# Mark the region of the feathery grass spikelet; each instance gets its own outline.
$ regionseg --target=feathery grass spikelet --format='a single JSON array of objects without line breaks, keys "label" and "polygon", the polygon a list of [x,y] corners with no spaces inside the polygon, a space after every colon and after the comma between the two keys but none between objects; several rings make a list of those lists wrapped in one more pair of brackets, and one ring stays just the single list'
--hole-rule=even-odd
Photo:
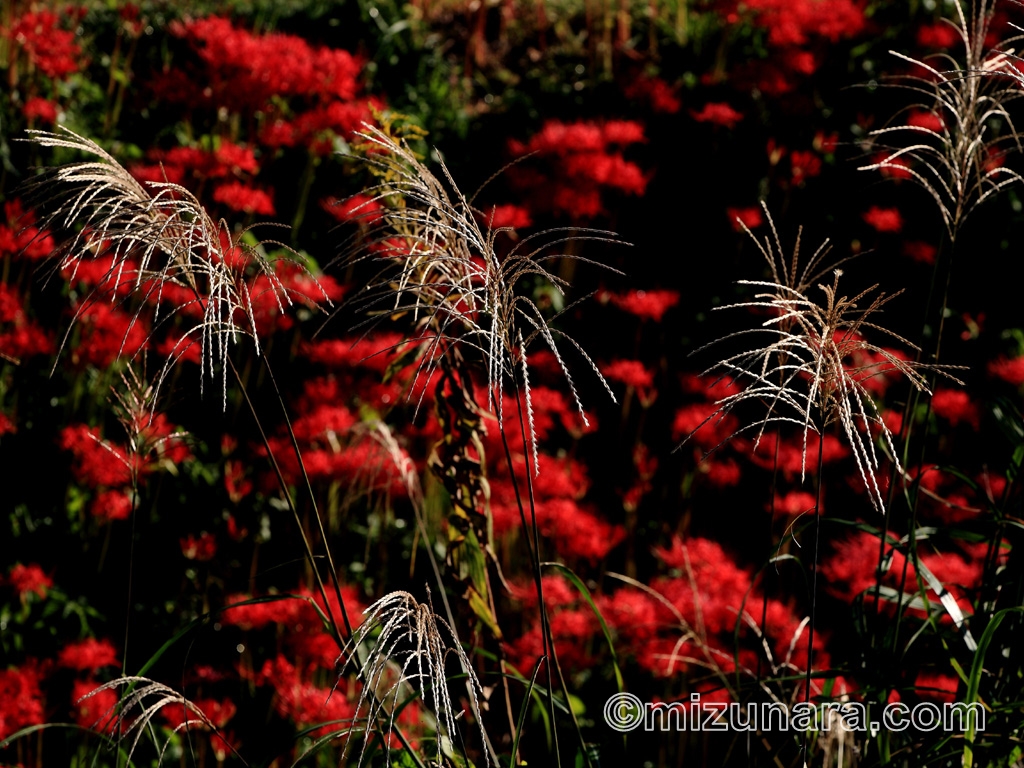
[{"label": "feathery grass spikelet", "polygon": [[[724,416],[737,406],[751,401],[764,405],[764,416],[734,433],[756,430],[755,449],[769,424],[796,424],[803,434],[802,477],[805,473],[809,433],[822,435],[827,427],[838,423],[850,447],[873,506],[880,511],[885,505],[875,474],[880,464],[871,430],[876,427],[888,447],[898,471],[902,472],[890,431],[864,382],[874,377],[894,372],[904,375],[915,389],[931,394],[923,372],[932,371],[962,384],[948,372],[958,366],[924,364],[905,359],[863,337],[864,332],[879,333],[916,351],[916,347],[901,336],[873,322],[871,318],[898,294],[875,293],[877,284],[851,297],[840,295],[839,280],[843,271],[834,268],[832,282],[816,285],[824,295],[824,302],[810,298],[810,283],[823,277],[827,270],[819,267],[829,248],[826,240],[802,271],[798,269],[799,237],[790,264],[785,263],[779,237],[772,221],[773,240],[757,245],[770,267],[772,280],[739,280],[738,284],[751,286],[760,291],[750,300],[716,308],[767,311],[770,316],[759,328],[738,331],[704,345],[697,352],[730,339],[752,335],[769,337],[767,343],[722,359],[704,372],[747,382],[747,387],[716,402],[717,409],[706,421]],[[868,357],[868,363],[849,362],[857,355]]]},{"label": "feathery grass spikelet", "polygon": [[366,160],[382,181],[365,193],[375,209],[365,217],[367,225],[342,256],[350,264],[372,261],[383,266],[377,276],[352,300],[357,309],[383,315],[410,314],[417,327],[417,337],[430,338],[417,370],[417,378],[435,367],[447,344],[454,343],[474,349],[482,358],[486,369],[489,405],[502,418],[501,400],[506,378],[515,377],[518,365],[525,362],[525,349],[538,340],[552,352],[570,389],[575,404],[585,423],[587,418],[572,375],[559,347],[560,340],[577,350],[613,399],[612,390],[592,360],[575,341],[551,325],[554,319],[574,306],[575,301],[549,320],[531,298],[517,292],[525,278],[542,278],[564,296],[569,284],[546,268],[545,263],[562,257],[594,263],[577,255],[558,252],[556,247],[568,242],[591,240],[622,244],[614,233],[598,230],[553,229],[519,238],[505,255],[499,257],[495,239],[510,228],[481,227],[482,216],[459,190],[445,165],[441,163],[442,183],[405,144],[377,128],[366,126],[359,135],[366,144]]},{"label": "feathery grass spikelet", "polygon": [[[455,656],[466,678],[466,686],[473,715],[479,728],[486,765],[496,764],[481,718],[480,705],[483,689],[453,628],[443,619],[435,615],[430,605],[418,602],[409,592],[395,591],[384,596],[365,610],[363,623],[355,632],[352,642],[353,658],[358,654],[362,658],[359,674],[364,683],[357,706],[357,712],[366,707],[367,731],[375,722],[383,722],[388,733],[394,729],[394,718],[400,695],[409,687],[417,691],[436,717],[439,731],[436,747],[437,764],[443,764],[442,735],[453,742],[455,738],[455,720],[462,715],[455,712],[448,688],[446,666],[449,656]],[[360,765],[365,755],[368,740],[364,740],[359,759]]]},{"label": "feathery grass spikelet", "polygon": [[[27,184],[28,199],[43,215],[43,226],[57,233],[68,233],[57,251],[57,267],[75,274],[83,261],[103,255],[112,257],[111,277],[116,288],[127,287],[140,304],[130,322],[135,324],[150,305],[154,327],[191,307],[199,306],[201,318],[186,331],[185,337],[199,337],[201,346],[201,383],[221,368],[224,403],[226,408],[226,356],[240,335],[251,338],[259,355],[260,347],[253,304],[256,277],[266,278],[280,311],[292,303],[289,291],[277,275],[273,261],[263,253],[263,244],[273,244],[297,256],[288,246],[272,240],[250,245],[232,231],[225,220],[215,221],[189,190],[171,182],[148,182],[144,187],[116,159],[93,141],[60,126],[59,133],[31,130],[31,140],[42,146],[74,151],[97,158],[49,169]],[[162,317],[161,307],[168,285],[190,292],[193,298],[170,308],[168,316]],[[183,351],[169,356],[157,383],[158,387]],[[78,309],[71,327],[95,297],[91,295]],[[70,328],[60,348],[67,344]],[[246,274],[252,265],[255,275]]]},{"label": "feathery grass spikelet", "polygon": [[[859,170],[892,170],[906,174],[934,199],[950,237],[954,242],[964,222],[976,208],[1007,186],[1024,180],[1019,173],[1002,165],[1007,154],[1021,151],[1022,146],[1007,105],[1023,94],[1024,75],[1014,63],[1013,49],[988,49],[984,46],[994,14],[995,0],[977,0],[970,15],[965,13],[961,0],[955,0],[958,23],[954,24],[964,47],[964,64],[944,52],[920,60],[892,50],[890,54],[927,73],[923,75],[910,74],[893,78],[892,85],[920,95],[923,101],[906,106],[900,114],[920,109],[937,117],[939,127],[917,124],[890,124],[871,132],[868,151],[882,150],[888,153],[882,160],[861,166]],[[1004,48],[1024,38],[1019,35],[1001,43]],[[997,122],[1005,122],[1010,130],[997,134]]]}]

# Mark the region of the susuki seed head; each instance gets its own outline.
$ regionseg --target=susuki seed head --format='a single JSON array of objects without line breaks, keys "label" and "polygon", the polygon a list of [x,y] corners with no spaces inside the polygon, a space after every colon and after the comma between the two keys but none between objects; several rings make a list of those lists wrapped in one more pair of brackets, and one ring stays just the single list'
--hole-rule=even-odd
[{"label": "susuki seed head", "polygon": [[[490,404],[501,420],[502,395],[506,380],[525,370],[528,350],[536,342],[554,355],[584,422],[587,418],[563,350],[566,345],[573,348],[585,361],[614,400],[611,389],[590,357],[574,340],[552,325],[552,321],[521,288],[525,280],[541,279],[563,295],[569,284],[546,267],[554,260],[581,257],[558,250],[569,241],[592,240],[621,243],[613,233],[595,230],[552,229],[518,239],[507,251],[501,254],[496,239],[509,228],[493,228],[480,222],[489,220],[459,190],[442,162],[443,181],[433,174],[405,144],[377,128],[366,127],[360,135],[367,146],[366,158],[381,182],[369,190],[365,228],[343,253],[348,264],[371,262],[380,267],[379,274],[352,300],[358,309],[379,315],[412,317],[417,337],[426,343],[417,374],[424,375],[436,365],[451,343],[476,352],[485,365]],[[531,408],[528,376],[523,378],[528,412]]]},{"label": "susuki seed head", "polygon": [[[199,339],[204,379],[222,372],[226,405],[226,357],[231,346],[241,337],[249,337],[260,352],[254,305],[257,278],[264,279],[282,311],[292,300],[261,244],[235,234],[224,220],[215,221],[192,193],[180,185],[166,182],[139,183],[116,159],[92,141],[61,127],[59,133],[31,130],[32,140],[43,146],[76,151],[94,158],[49,169],[28,184],[28,198],[43,215],[45,226],[64,238],[57,252],[58,268],[74,275],[82,263],[102,257],[111,257],[106,281],[113,301],[135,301],[139,306],[132,311],[132,325],[141,322],[143,312],[150,312],[153,326],[177,316],[191,318],[185,336],[190,342],[178,345],[177,353],[170,355],[157,385],[189,344]],[[94,296],[81,305],[74,320],[79,318]],[[173,302],[163,301],[170,293],[176,298]],[[282,243],[268,242],[289,250]]]},{"label": "susuki seed head", "polygon": [[772,221],[773,239],[757,244],[771,267],[772,280],[737,281],[758,290],[752,300],[728,305],[719,309],[751,309],[768,316],[758,328],[740,330],[700,349],[731,339],[754,336],[761,342],[758,346],[726,357],[704,372],[731,378],[745,386],[741,390],[717,401],[717,410],[709,419],[719,419],[743,403],[757,403],[763,410],[763,416],[738,431],[756,431],[755,447],[769,425],[795,424],[802,432],[804,472],[809,434],[821,434],[832,425],[838,425],[849,444],[873,506],[881,510],[885,504],[875,475],[880,465],[873,434],[880,433],[901,472],[891,433],[865,384],[874,377],[896,373],[904,375],[915,389],[930,393],[925,373],[934,372],[958,382],[948,371],[955,367],[917,363],[866,339],[875,334],[916,350],[909,340],[873,322],[884,306],[901,292],[887,295],[875,285],[850,297],[840,292],[841,269],[833,269],[832,280],[812,287],[807,282],[825,276],[817,267],[827,251],[827,243],[818,249],[806,268],[798,269],[799,238],[792,261],[787,265]]}]

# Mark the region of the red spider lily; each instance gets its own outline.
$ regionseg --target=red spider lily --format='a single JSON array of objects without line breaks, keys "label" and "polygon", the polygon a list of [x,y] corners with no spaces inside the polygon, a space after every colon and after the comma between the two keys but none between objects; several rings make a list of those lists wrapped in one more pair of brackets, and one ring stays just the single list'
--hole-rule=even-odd
[{"label": "red spider lily", "polygon": [[670,85],[663,79],[644,75],[631,78],[623,93],[630,101],[646,103],[654,113],[669,114],[674,114],[678,112],[682,105],[679,95],[679,89]]},{"label": "red spider lily", "polygon": [[219,202],[233,210],[250,214],[270,216],[274,215],[276,211],[271,194],[263,190],[251,187],[241,182],[230,182],[219,186],[214,190],[213,197],[214,201]]},{"label": "red spider lily", "polygon": [[807,179],[818,176],[821,172],[822,162],[820,158],[810,150],[804,151],[793,151],[790,156],[792,183],[798,186],[802,186]]},{"label": "red spider lily", "polygon": [[5,581],[23,600],[29,594],[34,594],[40,598],[45,598],[49,589],[53,586],[53,580],[47,576],[40,566],[36,564],[25,565],[18,563],[11,567]]},{"label": "red spider lily", "polygon": [[963,44],[959,30],[950,23],[942,21],[934,24],[920,26],[917,31],[916,42],[921,48],[946,49],[957,47]]},{"label": "red spider lily", "polygon": [[11,359],[18,360],[36,355],[48,355],[53,353],[55,346],[51,337],[44,331],[28,319],[24,311],[20,296],[5,283],[0,283],[0,354]]},{"label": "red spider lily", "polygon": [[55,123],[58,118],[58,106],[56,103],[41,97],[32,97],[26,101],[22,108],[22,113],[25,119],[31,124],[37,119],[49,124]]},{"label": "red spider lily", "polygon": [[90,638],[74,643],[70,643],[62,648],[58,654],[57,660],[58,666],[80,671],[90,671],[94,672],[106,666],[118,666],[120,663],[117,652],[113,644],[108,640],[101,640]]},{"label": "red spider lily", "polygon": [[903,227],[903,219],[898,209],[894,208],[884,208],[877,206],[871,206],[862,216],[863,220],[880,233],[895,233],[901,231]]},{"label": "red spider lily", "polygon": [[212,534],[203,532],[198,536],[191,534],[178,540],[185,559],[194,560],[202,562],[211,560],[216,555],[217,547],[216,537]]},{"label": "red spider lily", "polygon": [[62,28],[65,17],[51,10],[41,10],[36,12],[29,11],[14,19],[7,28],[2,31],[4,36],[14,43],[20,51],[24,53],[29,63],[49,78],[62,80],[81,69],[86,64],[80,47],[75,41],[75,35],[73,31]]},{"label": "red spider lily", "polygon": [[1018,387],[1024,385],[1024,356],[1020,357],[1012,358],[1001,357],[989,363],[987,367],[988,373],[992,376],[1000,379]]},{"label": "red spider lily", "polygon": [[607,300],[620,309],[643,320],[661,321],[667,311],[678,304],[681,295],[676,291],[664,289],[654,289],[652,290],[637,290],[628,292],[624,294],[606,294]]},{"label": "red spider lily", "polygon": [[720,102],[708,102],[699,112],[691,111],[691,116],[695,121],[709,123],[731,129],[743,119],[744,115],[731,107],[728,103]]},{"label": "red spider lily", "polygon": [[5,223],[0,223],[0,255],[18,256],[30,260],[37,260],[45,258],[53,253],[55,245],[52,236],[36,227],[36,218],[33,212],[25,212],[19,199],[13,199],[4,204]]},{"label": "red spider lily", "polygon": [[972,402],[968,393],[962,390],[942,389],[937,389],[931,399],[932,410],[940,417],[954,426],[962,422],[968,424],[974,429],[978,429],[980,421],[980,412],[977,406]]},{"label": "red spider lily", "polygon": [[645,390],[653,386],[654,376],[653,372],[647,369],[641,361],[635,360],[615,360],[601,367],[601,371],[607,379],[619,382],[639,390]]},{"label": "red spider lily", "polygon": [[921,241],[906,241],[903,247],[903,253],[913,260],[928,265],[934,265],[937,253],[937,247],[929,243]]},{"label": "red spider lily", "polygon": [[73,718],[79,726],[108,733],[112,733],[115,727],[117,716],[118,692],[111,688],[96,691],[102,683],[92,679],[75,680],[72,688]]},{"label": "red spider lily", "polygon": [[[279,716],[293,721],[298,727],[302,728],[330,721],[350,721],[356,716],[356,707],[340,688],[322,688],[304,680],[297,669],[281,654],[266,662],[257,677],[257,682],[271,686],[275,692],[273,706]],[[346,724],[342,722],[322,726],[309,733],[314,738],[347,730]]]},{"label": "red spider lily", "polygon": [[76,324],[80,326],[81,332],[77,344],[71,347],[70,356],[72,363],[78,366],[91,366],[101,369],[109,368],[118,358],[132,358],[148,345],[148,332],[139,318],[106,303],[97,301],[78,308]]},{"label": "red spider lily", "polygon": [[130,517],[134,507],[133,499],[127,490],[122,489],[118,490],[104,490],[96,496],[90,505],[90,514],[95,518],[104,522],[126,519]]},{"label": "red spider lily", "polygon": [[26,727],[43,723],[45,718],[43,693],[40,688],[41,674],[37,662],[30,660],[21,666],[0,670],[0,740]]},{"label": "red spider lily", "polygon": [[825,4],[812,0],[745,0],[741,8],[735,4],[725,5],[726,19],[730,24],[739,21],[739,12],[743,13],[757,25],[768,30],[768,41],[771,46],[786,47],[807,45],[813,38],[821,38],[833,42],[859,34],[864,28],[866,23],[862,9],[853,0],[838,0]]},{"label": "red spider lily", "polygon": [[742,208],[727,208],[726,213],[731,225],[736,232],[741,231],[744,225],[748,229],[755,229],[763,224],[763,218],[761,208],[756,206]]}]

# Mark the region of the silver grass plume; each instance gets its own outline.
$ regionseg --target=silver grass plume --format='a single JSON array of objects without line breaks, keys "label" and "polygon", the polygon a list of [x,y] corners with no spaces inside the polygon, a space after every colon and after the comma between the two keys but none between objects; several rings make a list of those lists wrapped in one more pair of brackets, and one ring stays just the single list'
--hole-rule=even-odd
[{"label": "silver grass plume", "polygon": [[[418,692],[437,720],[436,764],[445,764],[442,740],[446,738],[453,744],[456,738],[455,722],[463,713],[454,711],[445,670],[449,657],[454,656],[466,677],[465,683],[473,716],[477,722],[485,755],[485,765],[497,765],[489,739],[482,723],[480,707],[483,689],[454,630],[446,621],[435,614],[429,604],[419,603],[409,592],[395,591],[382,597],[364,611],[364,621],[355,631],[351,642],[352,658],[360,658],[359,676],[364,683],[357,706],[357,713],[366,707],[367,731],[376,723],[382,722],[389,733],[393,730],[399,698],[411,689]],[[362,744],[359,760],[361,764],[367,748],[368,738]]]},{"label": "silver grass plume", "polygon": [[[168,182],[138,182],[115,158],[91,140],[60,126],[58,133],[30,130],[31,140],[42,146],[79,152],[95,158],[51,168],[28,183],[28,200],[43,214],[43,225],[56,234],[69,233],[57,250],[58,268],[75,274],[82,262],[101,256],[113,257],[104,288],[126,288],[141,302],[131,318],[132,325],[139,322],[147,302],[153,303],[152,323],[166,322],[192,304],[199,306],[201,318],[186,331],[185,337],[198,337],[201,348],[201,383],[220,369],[226,408],[226,356],[240,336],[251,338],[258,354],[260,349],[253,306],[253,288],[257,277],[265,276],[281,311],[292,302],[287,288],[278,277],[260,242],[253,246],[234,233],[225,220],[215,221],[192,193],[183,186]],[[172,307],[161,317],[161,304],[168,285],[187,290],[194,298]],[[158,379],[158,387],[182,352],[170,355]],[[86,300],[76,313],[72,326],[89,304]],[[296,254],[277,241],[264,241]],[[70,328],[60,348],[68,342]],[[255,275],[246,274],[252,264]]]},{"label": "silver grass plume", "polygon": [[[890,54],[924,72],[892,78],[892,85],[917,95],[918,101],[907,106],[887,125],[869,133],[868,152],[880,150],[889,153],[884,159],[861,166],[859,170],[892,170],[907,174],[934,199],[951,240],[955,241],[964,222],[977,207],[1008,186],[1023,180],[1019,173],[1002,165],[1005,156],[1023,149],[1007,105],[1021,95],[1024,76],[1013,62],[1018,61],[1009,45],[1022,39],[1018,36],[1000,43],[1005,50],[984,47],[994,12],[995,0],[977,0],[970,15],[965,12],[961,0],[954,0],[958,23],[953,24],[962,42],[964,53],[963,63],[943,52],[920,60],[892,50]],[[899,122],[901,116],[917,109],[936,115],[942,126],[938,128]],[[1008,130],[997,132],[998,124],[1004,122]]]},{"label": "silver grass plume", "polygon": [[[536,342],[550,350],[559,365],[584,424],[587,418],[572,375],[560,348],[560,342],[577,350],[614,401],[614,393],[594,362],[578,343],[550,323],[577,304],[573,302],[548,319],[532,299],[518,291],[523,280],[538,277],[564,296],[569,283],[547,269],[547,263],[564,257],[594,263],[576,255],[557,252],[557,246],[576,241],[591,240],[623,244],[613,232],[567,228],[547,230],[521,238],[501,257],[496,248],[496,238],[512,228],[481,226],[479,219],[486,219],[459,190],[445,165],[441,162],[442,182],[422,163],[407,145],[375,127],[365,126],[359,135],[367,145],[366,159],[381,181],[364,192],[369,196],[363,216],[368,227],[342,255],[349,264],[371,261],[381,265],[380,273],[352,300],[358,309],[381,315],[410,315],[426,348],[417,368],[417,378],[428,374],[438,363],[449,341],[471,348],[482,357],[487,373],[489,406],[502,420],[502,397],[506,378],[516,376],[518,366],[526,361],[526,348]],[[525,381],[526,412],[532,412],[529,382]],[[536,438],[531,428],[530,439],[535,448]]]},{"label": "silver grass plume", "polygon": [[[711,342],[695,352],[734,338],[753,336],[766,341],[751,349],[724,358],[704,372],[746,384],[740,391],[716,401],[717,409],[707,421],[721,418],[740,405],[751,401],[765,408],[762,417],[736,432],[756,431],[755,450],[768,424],[795,424],[803,431],[802,479],[806,471],[808,434],[822,434],[831,425],[838,424],[848,442],[872,504],[878,510],[884,510],[884,500],[875,475],[880,465],[872,430],[877,428],[902,475],[891,433],[864,382],[876,376],[898,373],[904,375],[915,389],[931,394],[924,372],[934,372],[962,384],[948,372],[958,367],[909,361],[863,337],[864,332],[881,334],[916,351],[916,347],[903,337],[875,323],[872,318],[898,294],[875,293],[877,284],[851,297],[840,294],[838,283],[843,270],[834,269],[831,283],[817,283],[824,300],[810,299],[811,286],[829,271],[820,267],[830,248],[826,239],[803,269],[799,269],[799,237],[788,265],[774,223],[769,215],[773,237],[760,242],[748,231],[771,268],[771,280],[741,280],[737,283],[758,289],[752,300],[732,304],[715,309],[750,309],[770,315],[758,328],[738,331]],[[857,355],[869,358],[863,365],[849,361]]]},{"label": "silver grass plume", "polygon": [[[156,736],[151,720],[166,705],[181,705],[185,720],[173,729],[173,735],[194,726],[206,728],[216,734],[219,729],[199,707],[172,688],[144,677],[134,676],[124,676],[99,686],[75,703],[84,701],[105,690],[118,690],[127,686],[127,690],[113,710],[102,714],[96,724],[112,719],[111,730],[117,734],[118,742],[130,737],[126,758],[127,764],[131,764],[131,759],[144,733],[148,730]],[[160,749],[156,765],[161,765],[172,740],[169,736]]]}]

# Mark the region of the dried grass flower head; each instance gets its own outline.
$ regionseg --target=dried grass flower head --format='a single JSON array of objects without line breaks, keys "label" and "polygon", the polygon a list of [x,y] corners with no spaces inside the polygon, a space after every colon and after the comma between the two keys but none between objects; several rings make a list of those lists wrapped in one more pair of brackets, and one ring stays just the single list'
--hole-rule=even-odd
[{"label": "dried grass flower head", "polygon": [[[380,723],[388,736],[393,732],[399,704],[412,692],[418,694],[434,715],[438,732],[435,757],[438,765],[447,764],[444,753],[454,745],[457,739],[455,722],[464,713],[455,711],[448,686],[448,662],[452,656],[464,677],[472,715],[478,727],[487,766],[496,764],[490,743],[482,724],[480,706],[483,689],[453,627],[435,614],[429,603],[420,603],[409,592],[397,591],[384,596],[364,611],[365,620],[354,634],[351,645],[357,650],[349,657],[362,659],[359,674],[364,683],[356,711],[366,711],[367,730]],[[365,739],[359,759],[361,764],[369,742]]]},{"label": "dried grass flower head", "polygon": [[772,236],[761,243],[751,234],[770,267],[771,279],[737,281],[756,290],[753,299],[724,306],[719,309],[746,309],[767,317],[758,328],[741,330],[705,345],[701,350],[732,339],[754,337],[761,341],[757,346],[725,357],[703,373],[733,379],[742,388],[716,402],[717,409],[708,420],[721,419],[739,406],[752,403],[763,409],[762,416],[733,433],[756,432],[755,448],[769,425],[795,425],[801,431],[803,443],[802,478],[805,474],[809,435],[820,435],[837,424],[852,450],[860,475],[874,507],[880,510],[885,506],[876,475],[880,465],[876,442],[877,434],[887,446],[898,471],[902,472],[890,431],[868,387],[873,378],[900,373],[918,390],[931,394],[926,376],[930,371],[959,382],[948,372],[953,366],[922,364],[866,338],[873,334],[916,351],[916,347],[901,336],[874,322],[883,307],[903,291],[889,295],[878,291],[877,284],[850,296],[839,290],[843,270],[832,268],[831,281],[819,282],[830,270],[821,266],[830,249],[826,240],[803,269],[799,268],[799,236],[791,258],[787,264],[775,226],[771,223]]},{"label": "dried grass flower head", "polygon": [[547,267],[563,258],[589,261],[559,249],[569,243],[587,240],[622,243],[613,233],[599,230],[555,229],[517,238],[504,250],[497,239],[512,228],[490,226],[487,212],[478,210],[459,190],[442,161],[440,179],[427,168],[405,142],[380,129],[366,126],[361,134],[364,154],[379,183],[364,192],[360,202],[365,229],[347,245],[343,257],[349,264],[372,263],[380,269],[364,290],[351,299],[356,309],[379,316],[411,316],[418,338],[425,343],[416,376],[427,375],[452,343],[473,351],[484,361],[490,406],[502,419],[502,394],[506,381],[521,375],[529,412],[531,408],[527,350],[536,343],[551,351],[560,368],[584,423],[588,420],[564,353],[565,346],[574,349],[614,399],[611,388],[582,347],[552,324],[555,318],[576,305],[574,301],[550,318],[522,288],[531,279],[548,284],[563,301],[569,284]]},{"label": "dried grass flower head", "polygon": [[892,78],[889,85],[914,94],[916,100],[902,109],[888,124],[870,133],[865,149],[877,159],[858,170],[879,170],[899,178],[908,178],[924,189],[937,205],[949,236],[954,242],[965,220],[983,203],[1008,186],[1023,180],[1020,174],[1004,164],[1008,156],[1023,149],[1007,105],[1021,96],[1024,79],[1011,46],[1024,36],[1010,38],[990,49],[986,44],[995,11],[996,0],[976,0],[969,15],[960,0],[955,0],[956,22],[942,20],[955,28],[964,47],[962,60],[946,52],[919,59],[894,51],[889,53],[911,66],[911,73]]},{"label": "dried grass flower head", "polygon": [[[264,245],[275,245],[298,259],[298,254],[280,242],[256,240],[248,229],[236,234],[225,220],[215,221],[195,196],[183,186],[168,182],[138,182],[114,157],[91,140],[62,127],[57,132],[30,131],[33,142],[62,152],[81,153],[93,159],[51,167],[27,184],[28,199],[43,215],[44,227],[64,238],[56,251],[57,269],[73,277],[86,262],[108,265],[102,292],[97,289],[79,306],[74,319],[76,323],[90,304],[104,299],[133,305],[128,333],[145,319],[151,329],[178,316],[185,318],[187,343],[179,343],[157,381],[162,381],[172,365],[196,339],[201,346],[202,380],[222,372],[226,405],[226,355],[240,337],[250,337],[259,353],[256,308],[264,300],[263,291],[270,292],[280,311],[292,303],[291,290],[279,276],[273,259],[267,256]],[[328,295],[317,285],[326,304],[331,304]],[[61,347],[67,345],[70,328]]]}]

